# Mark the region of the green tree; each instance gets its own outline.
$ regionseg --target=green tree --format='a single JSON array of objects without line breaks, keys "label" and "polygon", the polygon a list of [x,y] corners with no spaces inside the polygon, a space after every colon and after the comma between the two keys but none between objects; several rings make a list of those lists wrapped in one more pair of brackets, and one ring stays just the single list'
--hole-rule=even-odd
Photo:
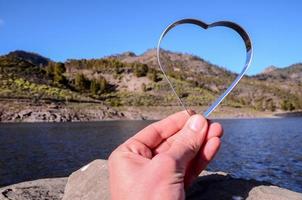
[{"label": "green tree", "polygon": [[75,79],[75,83],[76,89],[80,91],[84,91],[88,89],[89,89],[91,83],[90,82],[82,73],[78,73],[77,75],[76,73]]},{"label": "green tree", "polygon": [[106,92],[108,85],[108,84],[107,80],[103,77],[101,76],[98,80],[99,88],[99,92],[102,93]]},{"label": "green tree", "polygon": [[293,103],[291,102],[289,102],[288,105],[288,110],[291,111],[295,110],[295,107]]},{"label": "green tree", "polygon": [[60,75],[66,72],[65,64],[60,62],[59,62],[55,64],[54,70],[54,74]]},{"label": "green tree", "polygon": [[276,110],[276,106],[272,99],[266,102],[266,109],[267,109],[273,112]]},{"label": "green tree", "polygon": [[157,74],[156,70],[152,69],[150,69],[148,75],[147,76],[150,80],[154,82],[158,82],[159,80],[159,78]]},{"label": "green tree", "polygon": [[286,99],[284,100],[282,100],[281,105],[281,109],[286,111],[290,110],[288,111],[291,111],[295,110],[295,108],[294,104],[290,101]]},{"label": "green tree", "polygon": [[140,77],[146,76],[148,72],[148,65],[139,63],[135,63],[134,66],[134,72],[135,76]]},{"label": "green tree", "polygon": [[93,79],[91,82],[90,86],[90,90],[92,94],[97,95],[100,89],[99,85],[96,79]]},{"label": "green tree", "polygon": [[281,102],[281,106],[280,104],[282,110],[288,110],[287,105],[287,100],[282,100]]},{"label": "green tree", "polygon": [[100,79],[93,79],[90,84],[90,90],[92,94],[96,95],[104,93],[107,91],[108,84],[106,79],[102,76],[100,77],[98,78]]},{"label": "green tree", "polygon": [[51,62],[49,62],[47,66],[45,68],[46,74],[50,76],[53,76],[54,74],[54,69],[55,63]]},{"label": "green tree", "polygon": [[46,66],[45,70],[48,75],[52,77],[53,81],[54,84],[61,85],[66,85],[68,81],[64,75],[64,74],[66,71],[65,64],[60,62],[57,63],[53,62],[48,62],[50,63]]},{"label": "green tree", "polygon": [[65,76],[63,75],[66,71],[66,69],[64,63],[56,63],[54,67],[54,81],[56,84],[60,84],[65,85],[67,84],[67,80]]},{"label": "green tree", "polygon": [[123,63],[119,61],[116,61],[112,64],[114,64],[115,73],[118,74],[120,74],[124,72],[124,64]]}]

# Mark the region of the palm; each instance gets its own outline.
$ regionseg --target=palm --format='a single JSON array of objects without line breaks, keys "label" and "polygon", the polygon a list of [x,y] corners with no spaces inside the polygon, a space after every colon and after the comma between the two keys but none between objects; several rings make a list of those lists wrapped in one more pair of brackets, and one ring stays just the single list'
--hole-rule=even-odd
[{"label": "palm", "polygon": [[[191,135],[193,136],[185,139],[184,128],[185,124],[190,116],[183,112],[179,112],[161,121],[155,123],[147,127],[128,140],[114,151],[109,158],[110,163],[109,171],[119,173],[110,173],[111,184],[115,184],[111,187],[117,187],[114,180],[123,177],[124,184],[130,188],[135,188],[135,191],[141,191],[141,194],[150,195],[154,196],[160,194],[160,199],[168,199],[173,194],[171,199],[184,199],[185,192],[184,188],[188,186],[200,173],[214,156],[218,150],[220,143],[220,138],[222,135],[222,129],[220,125],[216,123],[208,125],[204,136],[198,139],[199,135]],[[190,141],[193,142],[199,141],[200,143],[197,152],[192,155],[192,151],[182,147],[189,145]],[[132,196],[130,191],[126,190],[124,185],[119,188],[125,195]],[[150,187],[155,191],[160,191],[159,194],[150,192]],[[178,158],[178,154],[182,154],[182,158]],[[172,149],[174,153],[171,154]],[[164,198],[165,194],[167,198]]]}]

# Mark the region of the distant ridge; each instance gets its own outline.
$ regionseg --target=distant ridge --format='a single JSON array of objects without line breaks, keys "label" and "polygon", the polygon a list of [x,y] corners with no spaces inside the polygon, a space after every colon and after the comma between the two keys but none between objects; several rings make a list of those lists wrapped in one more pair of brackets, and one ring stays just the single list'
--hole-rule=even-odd
[{"label": "distant ridge", "polygon": [[278,67],[271,65],[273,66],[270,66],[264,69],[261,73],[262,74],[267,74],[271,73],[279,68],[276,68]]},{"label": "distant ridge", "polygon": [[[163,77],[158,65],[156,55],[156,49],[150,49],[139,55],[129,51],[123,53],[96,59],[70,59],[63,63],[53,61],[36,53],[17,50],[0,57],[0,97],[19,98],[33,98],[33,96],[55,100],[66,101],[96,101],[115,106],[150,106],[155,105],[160,106],[179,105]],[[268,110],[273,111],[280,109],[285,110],[302,110],[302,63],[297,63],[284,68],[279,68],[275,66],[270,66],[261,73],[254,76],[245,76],[222,104],[234,108],[247,107],[262,111]],[[197,56],[193,55],[162,50],[162,59],[167,74],[174,84],[179,95],[183,98],[187,105],[206,106],[216,98],[234,79],[236,74],[222,67],[213,64]]]},{"label": "distant ridge", "polygon": [[44,66],[46,66],[49,62],[51,60],[36,53],[30,52],[29,52],[21,50],[17,50],[12,52],[11,52],[5,56],[8,56],[6,57],[21,59],[26,61],[32,64],[39,66],[39,65]]},{"label": "distant ridge", "polygon": [[255,76],[258,78],[262,80],[266,80],[270,79],[271,80],[290,81],[297,83],[302,83],[302,63],[296,63],[298,64],[294,64],[287,67],[282,68],[278,68],[274,66],[271,66],[267,68],[261,73]]}]

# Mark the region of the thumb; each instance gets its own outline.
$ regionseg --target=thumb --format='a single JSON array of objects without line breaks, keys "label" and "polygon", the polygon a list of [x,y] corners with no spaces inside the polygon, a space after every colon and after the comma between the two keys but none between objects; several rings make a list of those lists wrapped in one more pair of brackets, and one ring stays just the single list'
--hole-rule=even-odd
[{"label": "thumb", "polygon": [[198,114],[191,116],[183,128],[177,136],[173,142],[171,146],[167,152],[169,155],[175,159],[178,166],[185,169],[189,163],[196,155],[203,144],[207,131],[208,125],[207,120],[201,115]]}]

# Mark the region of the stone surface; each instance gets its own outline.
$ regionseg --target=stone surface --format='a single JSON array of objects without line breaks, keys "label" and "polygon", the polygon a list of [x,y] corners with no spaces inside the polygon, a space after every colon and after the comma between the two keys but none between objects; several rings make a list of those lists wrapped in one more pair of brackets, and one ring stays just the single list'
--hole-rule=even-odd
[{"label": "stone surface", "polygon": [[[210,172],[204,171],[189,189],[186,193],[188,197],[185,199],[200,200],[241,200],[245,199],[250,200],[302,200],[302,194],[297,193],[289,190],[280,188],[276,186],[273,186],[269,183],[252,180],[236,179],[223,172]],[[107,161],[103,160],[96,160],[75,172],[70,176],[67,183],[63,200],[98,200],[102,199],[106,200],[109,199]]]},{"label": "stone surface", "polygon": [[106,199],[110,199],[108,189],[108,179],[107,160],[95,160],[77,171],[73,173],[69,176],[67,186],[66,184],[63,200],[90,200],[99,199],[97,200]]},{"label": "stone surface", "polygon": [[[108,184],[108,175],[107,160],[95,160],[82,168],[71,174],[67,182],[67,178],[48,179],[44,179],[16,184],[8,187],[0,188],[0,200],[55,200],[63,199],[64,200],[105,200],[110,199]],[[298,193],[272,185],[269,183],[252,180],[236,179],[223,172],[212,172],[204,171],[194,183],[187,191],[186,199],[197,200],[265,200],[302,200],[302,194]]]},{"label": "stone surface", "polygon": [[0,103],[0,122],[65,122],[88,121],[95,121],[107,119],[107,120],[126,119],[125,114],[113,108],[104,105],[100,105],[96,107],[90,108],[89,107],[85,108],[85,106],[80,109],[77,106],[73,107],[62,103],[42,104],[32,104],[24,102],[7,102],[5,101]]},{"label": "stone surface", "polygon": [[261,182],[254,180],[236,179],[225,173],[218,172],[207,172],[200,175],[200,176],[189,189],[186,194],[188,199],[195,200],[213,200],[211,199],[220,200],[282,200],[302,200],[302,194],[278,187],[266,182]]},{"label": "stone surface", "polygon": [[287,200],[289,199],[294,200],[302,200],[302,195],[297,193],[291,192],[285,189],[277,187],[278,186],[258,186],[257,188],[253,188],[249,193],[249,197],[246,199],[251,200],[257,200],[262,198],[263,199],[272,200],[270,199]]},{"label": "stone surface", "polygon": [[0,188],[0,200],[61,200],[63,196],[64,192],[64,188],[67,182],[67,178],[55,178],[51,179],[43,179],[16,184],[2,188]]}]

